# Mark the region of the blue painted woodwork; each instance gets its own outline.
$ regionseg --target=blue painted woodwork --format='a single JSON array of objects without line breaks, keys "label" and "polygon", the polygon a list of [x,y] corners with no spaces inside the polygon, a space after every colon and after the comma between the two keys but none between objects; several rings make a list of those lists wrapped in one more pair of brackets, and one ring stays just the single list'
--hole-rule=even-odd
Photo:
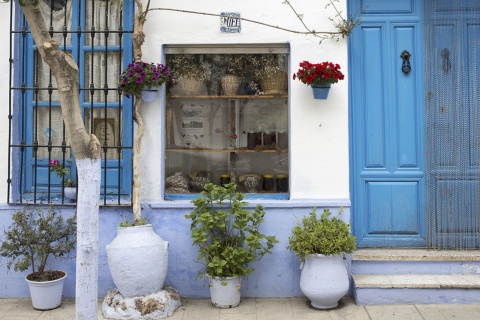
[{"label": "blue painted woodwork", "polygon": [[[422,41],[421,1],[411,0],[391,1],[369,0],[351,0],[348,9],[354,14],[362,5],[361,16],[361,25],[355,28],[349,40],[350,125],[351,183],[353,229],[359,247],[410,246],[421,246],[425,244],[424,236],[425,232],[423,146]],[[411,72],[405,74],[401,69],[403,60],[400,56],[405,49],[410,53]]]},{"label": "blue painted woodwork", "polygon": [[[24,156],[20,163],[12,162],[17,166],[23,166],[22,171],[18,168],[18,172],[23,172],[22,177],[22,193],[28,193],[34,192],[39,193],[46,192],[49,183],[60,188],[60,182],[54,173],[49,174],[49,160],[45,158],[34,158],[33,148],[26,148]],[[132,170],[131,166],[132,152],[131,148],[123,148],[121,160],[112,160],[102,161],[102,180],[101,193],[110,194],[108,193],[118,194],[120,184],[120,194],[127,195],[131,193],[132,179]],[[86,108],[121,108],[122,134],[122,146],[132,146],[132,116],[133,100],[124,98],[121,104],[115,102],[95,103],[86,101],[85,96],[89,91],[81,91],[80,96],[80,105],[84,116]],[[34,90],[28,90],[25,95],[19,95],[19,104],[25,114],[25,126],[19,122],[17,141],[24,140],[26,144],[33,144],[35,137],[34,111],[36,107],[41,108],[48,108],[49,101],[34,101]],[[35,82],[34,75],[35,46],[30,33],[25,41],[21,41],[19,51],[25,58],[25,65],[19,64],[21,69],[17,78],[20,83],[25,82],[27,87],[33,87]],[[85,55],[92,51],[92,46],[86,44],[85,39],[90,35],[81,35],[80,40],[80,45],[77,45],[78,33],[71,33],[71,45],[61,46],[64,50],[69,51],[76,60],[80,69],[80,86],[85,88],[90,81],[85,79],[84,67],[85,63]],[[85,31],[85,0],[81,0],[80,8],[77,0],[72,2],[72,22],[68,30],[76,30],[77,16]],[[123,30],[133,30],[133,0],[125,0],[123,14]],[[126,65],[132,61],[132,48],[130,34],[126,33],[122,36],[123,58],[123,65]],[[71,176],[76,177],[76,168],[73,156],[64,160],[72,161],[71,170]],[[108,46],[108,52],[119,51],[119,46]],[[105,46],[96,46],[94,52],[105,52]],[[49,102],[53,109],[60,107],[60,103],[56,101]],[[21,10],[17,10],[18,17],[17,21],[21,21]],[[108,70],[115,73],[119,70]],[[104,184],[107,177],[108,185]],[[50,191],[60,190],[54,188]],[[61,163],[63,159],[58,159]]]},{"label": "blue painted woodwork", "polygon": [[478,214],[480,207],[478,192],[480,185],[478,178],[480,165],[479,131],[480,119],[478,115],[479,105],[478,92],[480,88],[478,77],[480,73],[480,53],[478,46],[480,31],[479,19],[480,2],[473,0],[452,1],[444,0],[437,0],[436,6],[430,8],[431,12],[425,22],[427,28],[426,37],[431,40],[429,48],[430,54],[427,60],[427,68],[430,79],[427,86],[426,117],[429,127],[426,135],[428,143],[428,193],[431,203],[427,203],[427,211],[431,217],[430,240],[432,244],[444,247],[480,247],[480,238],[478,226]]}]

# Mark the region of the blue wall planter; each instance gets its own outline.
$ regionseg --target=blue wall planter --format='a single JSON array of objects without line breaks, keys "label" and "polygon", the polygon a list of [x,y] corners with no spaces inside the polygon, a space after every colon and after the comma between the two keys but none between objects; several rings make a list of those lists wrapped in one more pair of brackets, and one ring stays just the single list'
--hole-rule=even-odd
[{"label": "blue wall planter", "polygon": [[312,85],[311,87],[312,87],[314,99],[327,99],[330,88],[330,84],[327,84],[329,85],[323,87],[319,86]]}]

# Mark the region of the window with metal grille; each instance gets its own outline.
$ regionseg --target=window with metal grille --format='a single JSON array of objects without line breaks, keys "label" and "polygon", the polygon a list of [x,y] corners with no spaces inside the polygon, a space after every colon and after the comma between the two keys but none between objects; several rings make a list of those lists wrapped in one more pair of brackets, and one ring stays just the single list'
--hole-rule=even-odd
[{"label": "window with metal grille", "polygon": [[[62,50],[70,52],[79,65],[80,103],[87,131],[96,135],[102,145],[102,169],[101,198],[103,205],[130,205],[132,178],[132,100],[123,98],[118,89],[118,79],[123,67],[132,61],[131,38],[134,7],[132,0],[115,1],[87,0],[39,0],[39,7],[52,37],[59,43]],[[66,178],[76,181],[76,169],[75,162],[63,121],[55,78],[37,51],[20,7],[14,10],[16,3],[12,1],[11,10],[17,12],[17,18],[12,20],[10,43],[11,53],[9,129],[10,134],[9,151],[8,203],[54,203],[67,204],[76,202],[65,197]],[[64,166],[69,172],[67,176],[60,177],[50,169],[52,161]]]}]

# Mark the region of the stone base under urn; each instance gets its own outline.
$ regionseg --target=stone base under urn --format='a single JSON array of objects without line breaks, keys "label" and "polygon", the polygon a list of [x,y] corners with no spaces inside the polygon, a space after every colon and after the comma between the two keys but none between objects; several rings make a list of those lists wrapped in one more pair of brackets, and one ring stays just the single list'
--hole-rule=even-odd
[{"label": "stone base under urn", "polygon": [[164,289],[150,295],[126,298],[121,295],[117,289],[111,290],[105,298],[102,304],[102,313],[105,318],[114,319],[132,319],[153,320],[172,316],[175,310],[182,305],[180,297],[175,289],[167,286]]}]

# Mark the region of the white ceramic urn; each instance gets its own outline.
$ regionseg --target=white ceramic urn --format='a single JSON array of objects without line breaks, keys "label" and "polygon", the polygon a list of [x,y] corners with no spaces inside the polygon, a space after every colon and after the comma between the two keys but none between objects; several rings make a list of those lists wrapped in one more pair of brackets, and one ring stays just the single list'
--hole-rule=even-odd
[{"label": "white ceramic urn", "polygon": [[146,225],[129,227],[119,227],[117,231],[117,236],[112,242],[106,246],[108,262],[109,268],[114,282],[121,295],[126,298],[130,297],[145,296],[157,292],[161,290],[165,281],[168,267],[168,242],[164,240],[154,232],[151,224]]},{"label": "white ceramic urn", "polygon": [[312,307],[319,309],[328,309],[337,307],[339,300],[348,292],[349,284],[348,272],[343,258],[343,254],[333,255],[327,256],[319,254],[308,255],[301,266],[300,289],[311,302]]}]

